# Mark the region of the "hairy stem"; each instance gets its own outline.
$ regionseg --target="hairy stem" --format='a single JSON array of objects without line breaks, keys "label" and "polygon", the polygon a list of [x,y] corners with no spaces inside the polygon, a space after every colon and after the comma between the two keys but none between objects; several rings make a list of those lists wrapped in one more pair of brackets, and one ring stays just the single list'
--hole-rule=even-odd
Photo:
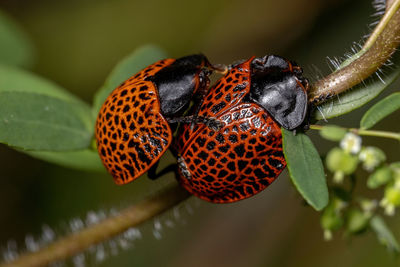
[{"label": "hairy stem", "polygon": [[400,43],[400,0],[394,0],[389,8],[361,51],[357,55],[353,61],[347,65],[318,81],[312,86],[312,90],[310,94],[310,101],[317,104],[321,103],[331,97],[343,92],[360,83],[378,70],[391,56],[396,50]]},{"label": "hairy stem", "polygon": [[15,261],[1,265],[1,267],[22,267],[45,266],[58,261],[65,259],[85,250],[92,246],[105,241],[117,235],[150,219],[171,208],[189,197],[189,193],[177,185],[161,192],[157,195],[138,204],[121,211],[118,215],[108,218],[97,224],[59,240],[37,252],[27,253],[21,256]]},{"label": "hairy stem", "polygon": [[387,11],[392,5],[395,1],[396,0],[386,0],[386,13]]},{"label": "hairy stem", "polygon": [[370,36],[364,45],[362,49],[363,51],[367,51],[376,41],[380,35],[387,26],[387,25],[391,19],[399,9],[400,5],[400,1],[396,1],[387,6],[387,10],[379,23],[374,31]]},{"label": "hairy stem", "polygon": [[[400,141],[400,133],[391,132],[385,131],[367,130],[355,128],[347,128],[341,127],[341,128],[358,135],[363,136],[370,136],[386,138],[394,139],[398,141]],[[310,129],[315,130],[322,130],[324,127],[325,126],[317,125],[310,125]]]}]

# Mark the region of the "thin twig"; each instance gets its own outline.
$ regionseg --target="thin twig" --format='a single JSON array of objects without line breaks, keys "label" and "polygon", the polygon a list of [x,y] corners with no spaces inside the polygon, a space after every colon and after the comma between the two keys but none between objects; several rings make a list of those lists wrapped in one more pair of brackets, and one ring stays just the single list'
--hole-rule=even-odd
[{"label": "thin twig", "polygon": [[92,246],[110,239],[115,236],[152,218],[169,209],[188,198],[190,194],[178,185],[176,185],[162,192],[157,195],[129,208],[123,210],[115,216],[110,217],[99,223],[59,240],[48,246],[36,252],[28,253],[22,255],[15,261],[1,265],[1,267],[29,267],[44,266],[65,259],[85,250]]},{"label": "thin twig", "polygon": [[[345,130],[353,133],[358,135],[365,136],[369,136],[387,138],[394,139],[398,141],[400,141],[400,133],[390,132],[386,131],[368,130],[361,129],[357,128],[349,128],[339,127]],[[315,130],[322,130],[324,127],[325,126],[317,125],[310,125],[310,129]]]},{"label": "thin twig", "polygon": [[[177,185],[153,197],[122,211],[118,215],[109,218],[97,224],[59,240],[47,247],[36,252],[23,254],[15,261],[1,265],[0,267],[23,266],[44,266],[67,258],[85,250],[89,247],[109,239],[158,215],[174,206],[189,197],[189,193]],[[395,11],[391,16],[384,16],[383,20],[388,20],[383,22],[384,26],[376,29],[371,35],[375,39],[362,55],[348,65],[317,82],[313,87],[311,95],[311,100],[315,102],[321,102],[325,100],[326,96],[338,94],[361,82],[376,71],[394,52],[400,41],[400,11],[392,9],[399,6],[400,0],[393,0],[390,7],[386,12]]]}]

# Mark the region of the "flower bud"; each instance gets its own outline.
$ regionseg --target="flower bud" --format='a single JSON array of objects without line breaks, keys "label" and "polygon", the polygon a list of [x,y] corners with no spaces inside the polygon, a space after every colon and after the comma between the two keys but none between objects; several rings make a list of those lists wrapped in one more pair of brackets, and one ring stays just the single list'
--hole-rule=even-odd
[{"label": "flower bud", "polygon": [[373,189],[379,188],[378,187],[386,184],[392,180],[392,172],[390,168],[386,166],[384,166],[377,169],[377,170],[370,175],[367,181],[367,187]]},{"label": "flower bud", "polygon": [[341,215],[342,210],[345,206],[347,204],[338,198],[332,198],[329,203],[327,207],[323,210],[320,221],[322,227],[325,231],[324,235],[326,240],[330,240],[329,236],[331,236],[331,231],[334,231],[339,229],[343,224],[343,219]]},{"label": "flower bud", "polygon": [[333,148],[328,154],[326,159],[326,163],[327,167],[330,171],[335,172],[339,171],[346,175],[353,173],[356,169],[358,162],[358,158],[354,156],[343,151],[342,149],[338,148]]},{"label": "flower bud", "polygon": [[340,143],[340,146],[345,152],[353,154],[357,154],[360,151],[361,147],[361,141],[362,143],[361,137],[355,134],[351,133],[346,133],[346,134]]},{"label": "flower bud", "polygon": [[353,234],[357,234],[363,232],[367,227],[369,222],[370,216],[369,216],[363,212],[357,209],[353,208],[354,209],[349,210],[346,217],[346,229],[349,233]]},{"label": "flower bud", "polygon": [[363,166],[365,170],[370,171],[374,170],[379,165],[386,160],[386,156],[382,150],[376,147],[365,147],[364,149],[363,147],[359,155],[359,159],[363,162]]},{"label": "flower bud", "polygon": [[395,208],[399,206],[400,206],[400,189],[399,187],[395,187],[394,184],[391,184],[387,186],[385,190],[384,197],[380,202],[380,206],[384,208],[387,215],[393,216],[395,212]]},{"label": "flower bud", "polygon": [[369,216],[372,216],[373,213],[376,209],[378,204],[376,200],[372,200],[364,198],[360,198],[362,199],[359,199],[359,203],[363,212]]}]

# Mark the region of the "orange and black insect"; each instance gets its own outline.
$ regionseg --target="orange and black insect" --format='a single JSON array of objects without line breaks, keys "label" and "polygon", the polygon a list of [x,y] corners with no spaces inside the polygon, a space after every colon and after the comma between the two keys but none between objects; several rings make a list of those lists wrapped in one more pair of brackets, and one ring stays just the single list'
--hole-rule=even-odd
[{"label": "orange and black insect", "polygon": [[240,64],[231,67],[227,74],[218,81],[210,90],[200,107],[199,116],[214,117],[225,124],[217,131],[203,125],[196,125],[194,128],[184,124],[180,129],[174,147],[178,156],[178,180],[183,187],[193,194],[205,200],[217,203],[228,203],[247,198],[261,191],[273,182],[286,166],[282,146],[281,126],[287,129],[292,130],[301,126],[306,117],[308,105],[307,97],[308,81],[302,77],[302,70],[296,64],[277,56],[267,56],[260,58],[252,58]]},{"label": "orange and black insect", "polygon": [[101,108],[96,123],[96,134],[97,146],[102,162],[113,177],[117,184],[124,184],[132,181],[140,176],[156,163],[172,142],[172,132],[168,122],[177,118],[186,110],[194,95],[206,92],[209,85],[209,76],[213,67],[204,55],[199,54],[176,59],[167,59],[159,61],[147,67],[124,82],[110,94]]}]

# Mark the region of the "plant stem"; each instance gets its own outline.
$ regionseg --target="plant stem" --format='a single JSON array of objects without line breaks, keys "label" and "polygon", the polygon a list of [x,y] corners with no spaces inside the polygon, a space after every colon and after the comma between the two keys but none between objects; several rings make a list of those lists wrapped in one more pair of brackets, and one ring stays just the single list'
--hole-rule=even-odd
[{"label": "plant stem", "polygon": [[[341,128],[358,135],[365,136],[370,136],[387,138],[394,139],[398,141],[400,141],[400,133],[397,133],[385,131],[367,130],[355,128],[347,128],[341,127]],[[317,125],[310,125],[310,129],[315,130],[322,130],[324,127],[325,126]]]},{"label": "plant stem", "polygon": [[400,141],[400,133],[397,133],[385,131],[366,130],[361,129],[351,128],[350,131],[356,134],[363,136],[371,136],[387,138],[394,139],[398,141]]},{"label": "plant stem", "polygon": [[394,2],[394,0],[386,0],[386,13],[390,7],[391,7]]},{"label": "plant stem", "polygon": [[110,239],[113,237],[154,217],[169,209],[188,198],[191,195],[177,184],[153,197],[146,200],[138,204],[123,210],[115,216],[110,217],[99,223],[63,238],[36,252],[28,253],[22,255],[16,260],[12,262],[0,265],[2,267],[23,267],[46,266],[50,264],[67,258],[87,249],[92,246]]},{"label": "plant stem", "polygon": [[319,104],[325,101],[329,98],[343,92],[360,83],[378,70],[392,55],[400,44],[400,0],[394,0],[378,25],[373,32],[362,50],[355,56],[353,61],[347,65],[318,81],[312,86],[312,90],[310,93],[310,102],[317,104]]},{"label": "plant stem", "polygon": [[400,1],[395,1],[389,6],[388,6],[387,10],[377,26],[364,45],[362,49],[362,50],[366,51],[367,50],[375,43],[379,36],[387,26],[387,25],[396,12],[399,8],[400,6]]}]

